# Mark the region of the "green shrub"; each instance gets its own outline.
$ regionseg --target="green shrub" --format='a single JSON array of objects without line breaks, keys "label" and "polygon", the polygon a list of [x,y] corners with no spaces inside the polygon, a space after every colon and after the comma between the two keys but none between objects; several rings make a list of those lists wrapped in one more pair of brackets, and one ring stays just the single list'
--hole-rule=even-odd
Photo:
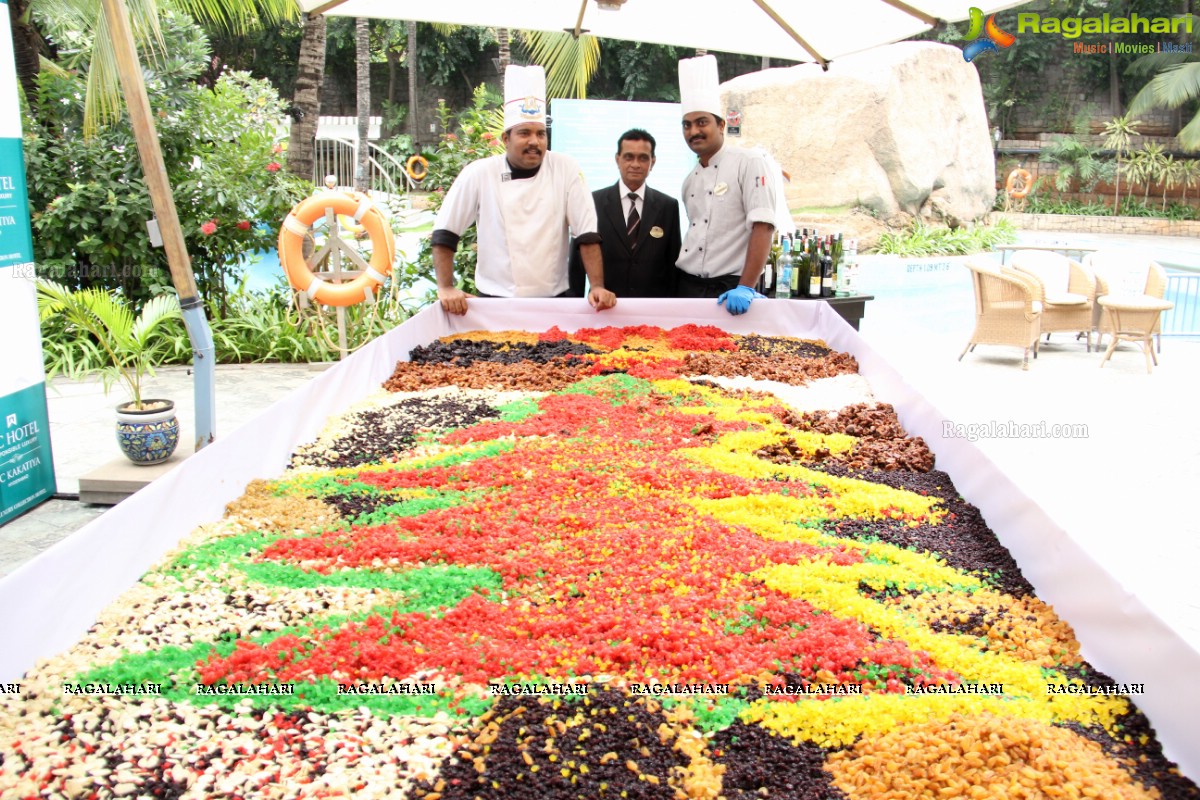
[{"label": "green shrub", "polygon": [[[179,17],[163,20],[168,53],[146,71],[147,87],[175,204],[202,298],[223,298],[227,281],[236,284],[242,254],[273,245],[276,230],[289,210],[311,188],[282,168],[283,154],[275,138],[286,107],[270,84],[239,72],[225,72],[209,89],[195,82],[209,63],[208,43],[199,29]],[[40,73],[38,115],[26,124],[25,148],[37,274],[73,288],[93,287],[120,291],[129,300],[142,301],[171,285],[164,250],[150,245],[145,222],[154,216],[128,117],[86,139],[81,133],[88,74],[44,70]]]},{"label": "green shrub", "polygon": [[965,255],[989,250],[993,245],[1010,243],[1016,240],[1015,226],[1005,220],[1000,220],[992,225],[979,225],[954,229],[930,227],[918,219],[903,231],[883,233],[876,248],[877,253],[914,257],[941,255]]}]

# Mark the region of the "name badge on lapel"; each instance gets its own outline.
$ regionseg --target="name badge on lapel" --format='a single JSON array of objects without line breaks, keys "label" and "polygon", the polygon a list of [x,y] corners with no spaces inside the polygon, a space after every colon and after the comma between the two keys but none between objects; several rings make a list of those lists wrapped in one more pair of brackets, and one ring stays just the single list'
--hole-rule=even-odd
[{"label": "name badge on lapel", "polygon": [[654,226],[650,229],[649,234],[651,237],[656,239],[664,237],[664,232],[662,228],[658,226]]}]

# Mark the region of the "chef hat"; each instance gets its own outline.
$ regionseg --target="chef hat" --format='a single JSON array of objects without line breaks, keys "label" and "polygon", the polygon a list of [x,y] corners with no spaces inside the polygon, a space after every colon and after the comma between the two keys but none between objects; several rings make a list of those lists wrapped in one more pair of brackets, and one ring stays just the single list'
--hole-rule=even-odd
[{"label": "chef hat", "polygon": [[723,107],[720,98],[717,62],[713,55],[705,55],[698,57],[684,59],[679,62],[679,77],[681,104],[681,115],[697,112],[707,112],[712,114],[718,119],[723,119]]},{"label": "chef hat", "polygon": [[504,81],[504,131],[522,123],[531,122],[546,124],[546,101],[545,74],[542,66],[522,66],[510,64],[506,66]]}]

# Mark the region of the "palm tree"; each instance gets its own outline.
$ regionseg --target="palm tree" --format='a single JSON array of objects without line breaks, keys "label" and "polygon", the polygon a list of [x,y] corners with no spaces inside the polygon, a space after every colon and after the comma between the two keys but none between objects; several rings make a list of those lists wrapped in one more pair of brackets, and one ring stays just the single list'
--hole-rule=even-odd
[{"label": "palm tree", "polygon": [[367,178],[367,165],[369,157],[369,147],[368,143],[370,116],[370,72],[369,21],[365,18],[356,18],[356,91],[357,125],[356,160],[354,185],[357,191],[364,192],[368,191]]},{"label": "palm tree", "polygon": [[1200,161],[1190,159],[1179,162],[1180,168],[1180,184],[1183,188],[1182,201],[1186,205],[1187,199],[1187,190],[1190,188],[1200,184]]},{"label": "palm tree", "polygon": [[36,108],[37,96],[37,78],[40,62],[40,54],[44,47],[42,36],[30,18],[30,0],[9,0],[8,5],[17,73],[26,100],[31,108]]},{"label": "palm tree", "polygon": [[415,149],[418,133],[418,101],[417,88],[418,82],[417,65],[418,61],[417,52],[417,22],[409,20],[407,24],[407,50],[406,54],[409,103],[408,115],[409,119],[409,133],[413,140],[413,145]]},{"label": "palm tree", "polygon": [[[1129,68],[1131,72],[1143,74],[1157,73],[1134,98],[1130,106],[1129,113],[1136,116],[1158,108],[1181,108],[1200,97],[1200,25],[1193,24],[1191,28],[1195,46],[1191,52],[1177,53],[1155,53],[1138,58]],[[1200,150],[1200,111],[1197,112],[1178,135],[1181,146],[1188,151]],[[1200,22],[1200,17],[1192,14],[1193,23]]]},{"label": "palm tree", "polygon": [[1165,214],[1167,203],[1167,194],[1170,189],[1174,188],[1179,184],[1182,177],[1182,163],[1175,161],[1172,155],[1167,155],[1160,174],[1160,178],[1163,190],[1162,210]]},{"label": "palm tree", "polygon": [[314,143],[320,110],[320,89],[323,82],[326,51],[326,19],[324,15],[306,15],[299,54],[297,75],[292,105],[293,121],[289,133],[287,169],[302,179],[311,181],[313,177]]},{"label": "palm tree", "polygon": [[51,317],[62,319],[84,339],[93,345],[94,359],[54,361],[49,377],[60,370],[69,378],[79,378],[98,373],[107,392],[113,383],[121,383],[129,393],[132,408],[143,409],[142,387],[146,376],[154,374],[154,366],[161,361],[165,341],[153,336],[165,322],[181,317],[178,297],[168,294],[160,294],[147,301],[137,316],[127,301],[104,289],[92,288],[73,290],[49,280],[39,279],[37,284],[39,317],[42,322]]},{"label": "palm tree", "polygon": [[1114,185],[1115,189],[1113,215],[1119,214],[1120,200],[1120,177],[1122,169],[1122,156],[1128,154],[1132,137],[1139,134],[1138,129],[1140,121],[1131,119],[1129,113],[1109,121],[1104,128],[1105,137],[1104,146],[1115,151],[1116,159],[1116,165],[1114,175]]},{"label": "palm tree", "polygon": [[[69,59],[66,66],[76,68],[86,65],[88,76],[88,88],[85,100],[84,135],[89,137],[100,127],[116,121],[121,116],[123,105],[112,38],[99,0],[26,0],[26,16],[24,26],[34,26],[34,18],[43,20],[52,36],[57,32],[87,32],[91,37],[87,45]],[[197,20],[222,26],[234,33],[241,33],[265,23],[276,23],[295,18],[298,12],[295,3],[289,0],[162,0],[162,5],[187,14]],[[139,0],[129,5],[131,28],[138,43],[149,50],[152,56],[163,51],[163,43],[159,22],[159,0]],[[23,56],[19,63],[21,84],[26,87],[36,82],[37,65]],[[29,37],[31,33],[22,27],[22,37]]]},{"label": "palm tree", "polygon": [[1145,182],[1144,203],[1148,203],[1148,195],[1152,184],[1162,179],[1163,170],[1167,162],[1167,158],[1163,146],[1153,143],[1146,143],[1139,153],[1141,160],[1141,175]]}]

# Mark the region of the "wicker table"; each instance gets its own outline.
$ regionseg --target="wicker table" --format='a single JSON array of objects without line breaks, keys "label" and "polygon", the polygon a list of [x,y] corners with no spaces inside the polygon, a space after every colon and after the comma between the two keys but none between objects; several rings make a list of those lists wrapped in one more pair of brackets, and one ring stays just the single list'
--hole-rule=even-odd
[{"label": "wicker table", "polygon": [[1140,342],[1143,347],[1148,373],[1152,371],[1151,361],[1156,366],[1158,358],[1154,355],[1151,334],[1155,327],[1162,312],[1174,308],[1172,302],[1148,295],[1106,295],[1098,298],[1099,304],[1107,310],[1113,330],[1113,337],[1100,364],[1101,368],[1111,356],[1119,341]]}]

